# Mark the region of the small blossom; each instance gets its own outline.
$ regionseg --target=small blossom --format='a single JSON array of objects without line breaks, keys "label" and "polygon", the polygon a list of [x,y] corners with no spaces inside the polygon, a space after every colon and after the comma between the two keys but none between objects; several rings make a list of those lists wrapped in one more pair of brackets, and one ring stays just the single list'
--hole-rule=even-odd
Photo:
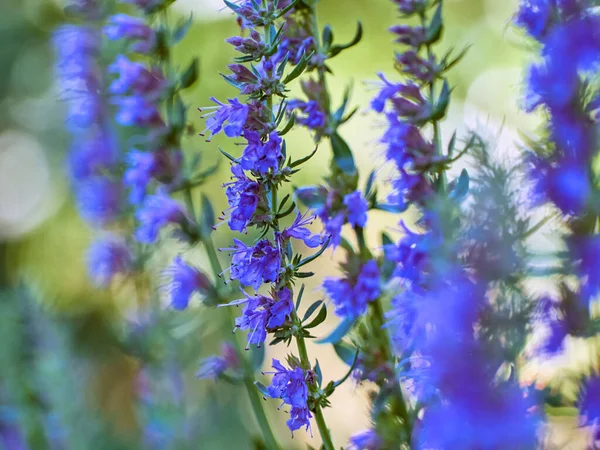
[{"label": "small blossom", "polygon": [[102,287],[108,286],[114,277],[120,274],[128,274],[132,267],[133,259],[131,252],[123,240],[114,236],[109,236],[96,241],[88,248],[88,270],[92,280],[97,286]]},{"label": "small blossom", "polygon": [[276,372],[266,372],[266,374],[274,374],[271,384],[268,388],[269,395],[273,398],[281,398],[283,403],[291,406],[290,415],[290,419],[286,422],[292,432],[304,426],[308,430],[310,426],[310,421],[311,415],[307,405],[308,397],[308,386],[307,386],[304,372],[300,367],[296,367],[292,370],[288,369],[277,360],[273,358],[272,365]]},{"label": "small blossom", "polygon": [[225,342],[222,346],[221,355],[213,355],[201,361],[199,369],[196,373],[196,378],[210,378],[215,379],[219,378],[222,374],[228,370],[235,370],[241,365],[235,348],[231,343]]},{"label": "small blossom", "polygon": [[323,284],[323,288],[335,306],[335,311],[339,316],[344,317],[356,318],[365,313],[369,302],[376,300],[380,294],[380,274],[376,261],[370,260],[363,265],[355,279],[343,278],[339,279],[333,278],[326,279]]},{"label": "small blossom", "polygon": [[584,424],[596,424],[600,423],[600,377],[594,375],[586,380],[579,395],[578,406]]},{"label": "small blossom", "polygon": [[257,207],[260,202],[260,185],[246,176],[241,166],[237,165],[233,165],[231,169],[235,181],[225,184],[226,190],[226,195],[230,206],[228,210],[230,215],[228,221],[229,227],[235,231],[244,231],[252,221]]},{"label": "small blossom", "polygon": [[118,182],[102,177],[93,177],[76,184],[76,196],[77,204],[83,218],[92,224],[97,225],[104,225],[116,219],[122,209],[122,186]]},{"label": "small blossom", "polygon": [[132,41],[131,49],[133,52],[145,54],[151,52],[155,45],[156,41],[156,36],[154,30],[147,25],[143,19],[123,14],[118,14],[110,17],[108,23],[104,29],[106,36],[112,40],[126,39]]},{"label": "small blossom", "polygon": [[[219,133],[222,129],[227,137],[237,137],[242,135],[243,129],[248,118],[249,108],[248,104],[243,104],[237,99],[228,99],[229,104],[225,104],[220,102],[213,97],[210,99],[219,105],[219,107],[214,114],[207,119],[206,124],[212,135]],[[228,125],[224,125],[226,121]]]},{"label": "small blossom", "polygon": [[416,48],[418,48],[425,43],[426,37],[426,31],[424,27],[412,27],[405,25],[396,25],[391,27],[389,31],[397,36],[396,42],[409,46]]},{"label": "small blossom", "polygon": [[321,236],[312,234],[310,230],[305,227],[313,222],[315,216],[307,217],[298,212],[295,220],[292,225],[284,230],[281,235],[282,241],[291,238],[302,240],[307,247],[314,248],[322,244],[323,240]]},{"label": "small blossom", "polygon": [[302,115],[296,113],[295,119],[297,123],[303,125],[312,130],[320,131],[326,126],[326,115],[317,101],[313,100],[306,102],[297,99],[288,101],[287,108],[288,112],[299,111]]},{"label": "small blossom", "polygon": [[368,204],[360,191],[356,191],[346,195],[343,202],[347,209],[347,217],[350,224],[355,227],[365,227],[367,220]]},{"label": "small blossom", "polygon": [[244,132],[244,136],[249,143],[245,148],[240,162],[241,166],[246,170],[254,171],[263,175],[267,174],[269,170],[273,172],[277,172],[280,164],[283,159],[283,155],[281,151],[282,140],[276,131],[270,132],[268,141],[263,143],[260,138],[259,133],[248,130]]},{"label": "small blossom", "polygon": [[541,39],[546,32],[549,24],[552,10],[552,6],[550,0],[522,0],[520,4],[518,12],[515,21],[516,25],[523,27],[534,39]]},{"label": "small blossom", "polygon": [[118,106],[118,111],[116,117],[116,122],[123,126],[150,127],[160,127],[165,125],[161,117],[155,100],[141,95],[130,96],[113,98],[112,103]]},{"label": "small blossom", "polygon": [[111,83],[109,91],[114,94],[124,94],[128,93],[149,95],[158,93],[166,84],[159,69],[148,70],[142,63],[130,61],[125,55],[118,55],[114,63],[108,67],[109,73],[117,74],[118,78]]},{"label": "small blossom", "polygon": [[276,282],[281,268],[281,259],[280,250],[272,244],[266,239],[261,240],[254,246],[247,246],[241,241],[234,239],[234,247],[226,250],[232,251],[231,279],[239,281],[242,286],[252,286],[256,291],[263,283]]},{"label": "small blossom", "polygon": [[101,175],[106,171],[114,169],[118,161],[118,147],[113,136],[100,131],[82,136],[74,136],[74,141],[71,149],[69,153],[69,167],[71,177],[76,181],[82,181],[88,178]]},{"label": "small blossom", "polygon": [[262,41],[260,34],[255,30],[251,30],[249,37],[245,38],[238,36],[234,36],[225,40],[226,42],[234,46],[235,50],[244,54],[251,55],[254,59],[258,59],[264,56],[268,47],[266,43]]},{"label": "small blossom", "polygon": [[153,179],[159,179],[165,182],[171,181],[176,177],[180,167],[181,159],[181,153],[163,150],[159,150],[152,152],[143,152],[132,148],[127,155],[127,168],[124,174],[124,182],[130,189],[129,199],[132,204],[136,205],[142,202],[146,195],[148,186]]},{"label": "small blossom", "polygon": [[381,443],[381,441],[374,430],[370,429],[361,432],[354,435],[350,438],[350,446],[347,450],[379,450]]},{"label": "small blossom", "polygon": [[174,309],[183,310],[188,306],[191,297],[195,292],[203,293],[207,292],[212,285],[206,275],[196,268],[185,263],[181,257],[177,256],[170,267],[165,270],[165,274],[171,277],[171,281],[166,287],[170,295],[171,301],[171,305]]},{"label": "small blossom", "polygon": [[139,222],[139,226],[135,233],[136,239],[140,242],[149,244],[153,243],[157,240],[160,230],[169,224],[182,224],[188,222],[182,206],[163,192],[159,192],[155,195],[151,195],[146,197],[143,203],[136,213],[136,218]]}]

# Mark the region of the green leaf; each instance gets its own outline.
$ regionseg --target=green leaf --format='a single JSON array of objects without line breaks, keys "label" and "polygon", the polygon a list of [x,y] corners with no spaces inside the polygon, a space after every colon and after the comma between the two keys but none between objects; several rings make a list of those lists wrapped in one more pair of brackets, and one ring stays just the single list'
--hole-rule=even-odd
[{"label": "green leaf", "polygon": [[447,154],[448,158],[452,158],[455,148],[457,136],[457,132],[455,130],[449,142],[447,149]]},{"label": "green leaf", "polygon": [[279,133],[279,136],[283,136],[289,132],[293,127],[295,123],[295,113],[291,115],[288,121],[284,127]]},{"label": "green leaf", "polygon": [[336,123],[341,123],[341,122],[349,101],[352,89],[352,85],[350,84],[346,86],[341,106],[339,107],[333,115],[333,117]]},{"label": "green leaf", "polygon": [[185,37],[189,30],[193,22],[193,14],[190,14],[189,18],[180,21],[176,27],[173,33],[172,38],[172,43],[177,43],[181,41]]},{"label": "green leaf", "polygon": [[297,269],[311,262],[315,259],[319,257],[327,248],[329,244],[330,240],[329,236],[321,247],[321,249],[314,254],[302,260],[296,265],[295,269]]},{"label": "green leaf", "polygon": [[328,192],[326,188],[322,186],[305,186],[307,187],[294,188],[295,197],[306,206],[312,208],[318,208],[324,205],[327,199]]},{"label": "green leaf", "polygon": [[322,33],[322,37],[323,47],[327,50],[331,45],[333,41],[333,32],[331,26],[327,24],[324,28]]},{"label": "green leaf", "polygon": [[188,67],[183,73],[180,78],[180,88],[183,89],[188,88],[196,82],[198,78],[198,59],[196,56],[191,62]]},{"label": "green leaf", "polygon": [[426,37],[426,43],[430,45],[437,42],[441,37],[443,28],[442,9],[442,2],[440,2],[438,7],[431,21],[427,30]]},{"label": "green leaf", "polygon": [[262,367],[265,357],[265,349],[264,345],[260,347],[252,348],[251,347],[250,364],[254,372],[258,370]]},{"label": "green leaf", "polygon": [[363,31],[361,22],[359,21],[357,24],[357,29],[354,37],[350,43],[343,45],[335,45],[331,47],[327,55],[331,58],[335,57],[339,53],[344,50],[352,47],[359,43],[362,38]]},{"label": "green leaf", "polygon": [[296,306],[295,304],[295,309],[298,310],[301,304],[301,302],[305,287],[304,283],[301,287],[297,297]]},{"label": "green leaf", "polygon": [[317,377],[317,384],[319,387],[321,386],[323,377],[321,368],[317,358],[316,363],[314,369],[315,373]]},{"label": "green leaf", "polygon": [[271,397],[266,386],[260,382],[259,381],[255,381],[254,383],[263,396],[267,398],[271,398]]},{"label": "green leaf", "polygon": [[341,341],[334,344],[333,346],[336,353],[341,360],[345,362],[348,366],[352,366],[357,351],[356,347],[353,346],[342,341]]},{"label": "green leaf", "polygon": [[223,0],[227,7],[228,7],[235,12],[236,11],[241,8],[240,7],[240,6],[232,2],[227,0]]},{"label": "green leaf", "polygon": [[289,74],[287,75],[283,81],[284,85],[289,83],[301,75],[306,68],[308,64],[314,53],[313,51],[308,55],[304,54],[299,62]]},{"label": "green leaf", "polygon": [[318,147],[316,147],[310,154],[302,158],[291,163],[290,166],[291,167],[293,168],[298,166],[306,162],[312,158],[316,153],[318,149]]},{"label": "green leaf", "polygon": [[432,120],[440,120],[444,118],[446,114],[449,105],[451,90],[448,81],[444,79],[444,81],[440,95],[437,100],[432,116]]},{"label": "green leaf", "polygon": [[182,130],[184,127],[186,122],[187,108],[179,96],[176,96],[173,107],[170,112],[170,116],[169,119],[171,127],[176,130]]},{"label": "green leaf", "polygon": [[400,213],[405,211],[406,209],[399,206],[398,205],[386,204],[377,203],[374,207],[376,209],[383,211],[395,213]]},{"label": "green leaf", "polygon": [[381,234],[381,238],[382,246],[384,247],[388,245],[393,245],[394,243],[394,242],[390,236],[386,232],[382,232]]},{"label": "green leaf", "polygon": [[207,196],[203,192],[201,195],[201,221],[205,228],[205,232],[209,233],[212,228],[217,224],[212,204]]},{"label": "green leaf", "polygon": [[370,194],[374,184],[376,171],[375,172],[375,168],[370,174],[367,180],[367,182],[365,188],[365,198],[368,198]]},{"label": "green leaf", "polygon": [[333,344],[338,342],[342,340],[347,334],[351,330],[355,323],[355,319],[348,317],[341,321],[338,325],[328,336],[315,342],[322,344]]},{"label": "green leaf", "polygon": [[323,302],[322,300],[317,300],[319,301],[315,301],[307,310],[302,320],[302,322],[306,321],[316,310]]},{"label": "green leaf", "polygon": [[338,168],[344,172],[351,175],[356,173],[356,169],[353,156],[350,148],[346,142],[341,138],[337,132],[330,137],[333,153],[334,161]]},{"label": "green leaf", "polygon": [[360,349],[356,348],[354,354],[353,358],[350,364],[349,365],[350,367],[344,377],[334,383],[334,388],[336,388],[346,381],[348,378],[352,373],[358,360],[359,350]]},{"label": "green leaf", "polygon": [[470,179],[469,175],[466,169],[463,169],[459,177],[453,181],[454,185],[449,195],[450,198],[458,202],[462,201],[465,198],[469,191]]},{"label": "green leaf", "polygon": [[238,159],[235,158],[231,155],[219,147],[218,146],[219,151],[226,157],[231,161],[235,163],[238,163]]},{"label": "green leaf", "polygon": [[308,324],[303,326],[304,329],[310,329],[315,327],[321,324],[326,319],[327,315],[327,309],[325,304],[322,304],[321,308],[319,312],[315,318]]}]

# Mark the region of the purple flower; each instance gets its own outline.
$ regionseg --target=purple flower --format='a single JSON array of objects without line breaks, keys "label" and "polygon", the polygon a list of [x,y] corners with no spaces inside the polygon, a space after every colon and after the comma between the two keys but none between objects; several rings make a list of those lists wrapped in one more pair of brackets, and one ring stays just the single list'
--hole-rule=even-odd
[{"label": "purple flower", "polygon": [[570,239],[569,243],[569,252],[581,284],[580,293],[582,301],[586,307],[592,299],[600,292],[600,235],[596,234],[591,236],[575,236]]},{"label": "purple flower", "polygon": [[216,355],[206,358],[201,361],[199,369],[196,374],[196,378],[211,378],[216,379],[220,377],[225,371],[238,368],[241,365],[235,347],[229,341],[222,344],[221,356]]},{"label": "purple flower", "polygon": [[81,214],[85,220],[94,225],[104,225],[116,219],[121,212],[122,204],[122,187],[120,183],[110,180],[106,178],[97,176],[78,183],[75,187],[77,204]]},{"label": "purple flower", "polygon": [[112,102],[119,107],[116,117],[116,122],[123,126],[150,127],[160,127],[165,125],[161,117],[154,99],[139,95],[132,96],[113,98]]},{"label": "purple flower", "polygon": [[115,236],[109,236],[96,241],[89,247],[87,260],[89,273],[94,284],[100,287],[105,287],[109,285],[113,278],[119,274],[128,274],[132,268],[133,260],[133,256],[126,244],[125,241]]},{"label": "purple flower", "polygon": [[368,204],[360,191],[356,191],[345,196],[343,202],[347,209],[347,217],[350,224],[355,227],[365,227],[367,220]]},{"label": "purple flower", "polygon": [[379,450],[381,443],[381,441],[374,430],[369,429],[353,435],[350,439],[351,446],[347,450]]},{"label": "purple flower", "polygon": [[275,329],[283,325],[288,318],[293,309],[291,292],[287,287],[273,295],[273,298],[268,297],[261,295],[252,296],[243,291],[246,298],[234,301],[224,306],[237,305],[245,305],[240,317],[236,318],[236,327],[243,330],[249,330],[248,341],[248,345],[255,345],[259,347],[263,344],[266,338],[268,329]]},{"label": "purple flower", "polygon": [[146,197],[143,203],[136,213],[136,218],[139,223],[138,228],[135,233],[136,239],[140,242],[148,244],[154,243],[157,240],[160,230],[169,224],[183,224],[188,221],[181,205],[171,198],[164,192],[157,192],[157,195],[151,195]]},{"label": "purple flower", "polygon": [[231,280],[238,280],[242,286],[252,286],[256,291],[264,283],[275,282],[278,278],[281,267],[281,256],[279,248],[275,247],[272,243],[265,239],[261,240],[254,246],[247,246],[241,241],[234,239],[234,247],[226,250],[232,251],[231,276]]},{"label": "purple flower", "polygon": [[268,388],[269,395],[273,398],[281,398],[283,403],[291,406],[290,415],[290,419],[286,422],[292,432],[304,426],[307,430],[310,426],[310,421],[311,415],[307,405],[308,397],[308,386],[307,386],[304,372],[300,367],[296,367],[292,370],[288,369],[277,360],[273,358],[272,367],[276,370],[273,372],[265,372],[265,374],[274,374],[271,384]]},{"label": "purple flower", "polygon": [[[249,111],[249,107],[247,104],[243,104],[237,99],[228,99],[229,104],[225,104],[220,102],[213,97],[210,99],[219,105],[219,106],[215,113],[206,120],[206,126],[213,136],[218,133],[223,129],[226,136],[231,137],[237,137],[242,135],[244,127],[248,118]],[[226,121],[228,125],[224,125]]]},{"label": "purple flower", "polygon": [[240,163],[244,170],[250,170],[263,175],[267,174],[270,170],[274,173],[278,171],[280,163],[283,159],[283,155],[281,151],[282,140],[279,136],[276,131],[270,132],[268,141],[263,143],[260,138],[259,133],[249,130],[245,130],[244,135],[248,143],[243,152]]},{"label": "purple flower", "polygon": [[257,182],[250,179],[246,176],[241,166],[237,165],[233,165],[231,169],[235,181],[224,184],[229,205],[229,216],[228,223],[230,228],[234,231],[238,231],[243,232],[252,221],[257,207],[260,202],[260,198],[261,187]]},{"label": "purple flower", "polygon": [[375,261],[369,260],[361,267],[359,272],[354,279],[344,278],[327,278],[323,284],[323,288],[335,306],[335,312],[341,317],[357,318],[366,312],[368,303],[378,298],[380,294],[380,276],[379,269]]},{"label": "purple flower", "polygon": [[320,130],[324,128],[326,124],[326,116],[324,112],[317,101],[311,100],[304,102],[297,99],[288,101],[287,109],[290,113],[295,110],[303,114],[303,115],[296,113],[296,122],[312,130]]},{"label": "purple flower", "polygon": [[406,15],[411,15],[416,13],[422,10],[425,6],[427,2],[426,0],[392,0],[398,7],[400,12]]},{"label": "purple flower", "polygon": [[384,248],[385,254],[387,260],[396,263],[396,267],[393,275],[415,284],[419,284],[423,274],[430,260],[430,252],[436,247],[439,242],[433,232],[429,232],[424,234],[414,233],[401,220],[400,224],[405,234],[400,240],[397,245],[389,245]]},{"label": "purple flower", "polygon": [[520,6],[516,17],[515,22],[518,26],[522,27],[534,38],[539,40],[544,36],[547,31],[553,7],[551,0],[521,0]]},{"label": "purple flower", "polygon": [[112,94],[124,94],[128,93],[149,95],[150,94],[157,94],[165,86],[165,82],[159,69],[148,70],[142,63],[130,61],[125,55],[118,55],[114,63],[108,67],[108,72],[118,74],[118,78],[112,82],[109,89]]},{"label": "purple flower", "polygon": [[170,283],[165,286],[171,297],[171,306],[177,310],[184,310],[188,305],[191,297],[196,291],[202,294],[208,291],[211,286],[210,282],[206,275],[194,267],[186,264],[180,256],[177,256],[170,267],[165,270],[165,274],[171,277]]},{"label": "purple flower", "polygon": [[251,55],[255,60],[265,55],[268,46],[262,39],[259,33],[255,30],[251,30],[249,37],[245,38],[238,36],[234,36],[225,40],[226,42],[234,46],[235,50],[244,54]]},{"label": "purple flower", "polygon": [[227,76],[227,79],[240,86],[240,93],[243,95],[249,95],[255,97],[264,96],[283,95],[285,91],[285,86],[281,83],[280,76],[277,65],[283,62],[277,56],[264,59],[254,67],[252,71],[242,64],[232,64],[228,66],[233,73]]},{"label": "purple flower", "polygon": [[584,386],[582,386],[578,401],[578,407],[584,424],[598,424],[600,421],[600,377],[594,375],[586,380]]},{"label": "purple flower", "polygon": [[145,54],[152,51],[156,42],[156,36],[155,31],[146,24],[143,19],[123,14],[117,14],[109,18],[108,25],[105,26],[104,31],[107,37],[112,40],[126,39],[132,41],[131,49],[133,52]]},{"label": "purple flower", "polygon": [[132,204],[136,205],[142,202],[146,194],[147,189],[152,179],[159,179],[165,182],[171,181],[177,176],[180,166],[182,153],[164,150],[159,150],[152,152],[145,152],[135,149],[131,149],[127,156],[127,168],[124,174],[124,182],[130,189],[129,199]]},{"label": "purple flower", "polygon": [[434,79],[437,70],[433,62],[424,59],[418,55],[416,51],[411,50],[403,53],[397,54],[396,61],[400,71],[408,74],[420,81],[428,83]]},{"label": "purple flower", "polygon": [[330,237],[330,241],[335,248],[340,244],[341,240],[341,231],[343,226],[345,222],[345,215],[343,211],[330,218],[327,214],[318,216],[324,222],[325,234]]},{"label": "purple flower", "polygon": [[406,25],[395,25],[390,28],[389,31],[397,36],[396,41],[397,42],[411,47],[418,48],[425,43],[426,39],[426,29],[423,27],[413,27]]},{"label": "purple flower", "polygon": [[290,238],[294,238],[303,241],[306,246],[310,248],[315,248],[322,244],[323,240],[321,236],[312,234],[310,230],[306,226],[311,224],[315,217],[313,216],[307,218],[298,212],[295,220],[292,225],[284,230],[281,235],[281,239],[285,241]]},{"label": "purple flower", "polygon": [[69,154],[69,167],[71,177],[76,181],[83,181],[84,179],[100,175],[106,171],[115,168],[118,161],[118,147],[113,136],[101,131],[97,131],[83,136],[75,136],[73,144]]}]

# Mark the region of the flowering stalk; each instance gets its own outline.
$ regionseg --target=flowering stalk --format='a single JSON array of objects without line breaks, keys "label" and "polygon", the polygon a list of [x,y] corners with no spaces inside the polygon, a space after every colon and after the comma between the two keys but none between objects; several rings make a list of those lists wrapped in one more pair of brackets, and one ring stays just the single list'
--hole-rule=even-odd
[{"label": "flowering stalk", "polygon": [[[537,142],[529,142],[528,160],[536,203],[552,203],[563,217],[569,231],[565,239],[567,250],[561,257],[561,265],[555,271],[563,277],[560,284],[560,300],[545,300],[542,315],[551,331],[543,350],[552,354],[563,349],[565,336],[590,337],[598,335],[598,322],[590,316],[590,302],[600,291],[600,278],[597,267],[600,256],[600,236],[596,230],[600,210],[597,174],[594,167],[600,148],[597,142],[599,129],[600,89],[592,81],[600,66],[600,16],[592,1],[548,0],[521,2],[515,22],[540,44],[541,61],[530,66],[526,84],[524,107],[528,113],[541,108],[548,114],[545,137]],[[593,374],[583,381],[578,404],[583,424],[591,425],[595,436],[600,432],[600,417],[597,398],[598,374]],[[567,280],[571,276],[578,280],[578,288],[569,287]]]}]

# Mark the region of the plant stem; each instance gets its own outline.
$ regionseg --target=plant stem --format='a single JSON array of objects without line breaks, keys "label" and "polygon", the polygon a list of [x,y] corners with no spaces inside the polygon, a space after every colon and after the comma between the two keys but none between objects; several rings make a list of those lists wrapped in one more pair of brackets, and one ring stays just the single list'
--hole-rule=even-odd
[{"label": "plant stem", "polygon": [[[318,426],[319,432],[323,442],[323,446],[325,450],[336,450],[332,440],[330,432],[327,426],[320,406],[316,406],[313,412]],[[305,369],[311,367],[305,341],[302,336],[296,336],[296,340],[302,366]],[[295,323],[298,321],[297,313],[294,310],[292,319]]]}]

